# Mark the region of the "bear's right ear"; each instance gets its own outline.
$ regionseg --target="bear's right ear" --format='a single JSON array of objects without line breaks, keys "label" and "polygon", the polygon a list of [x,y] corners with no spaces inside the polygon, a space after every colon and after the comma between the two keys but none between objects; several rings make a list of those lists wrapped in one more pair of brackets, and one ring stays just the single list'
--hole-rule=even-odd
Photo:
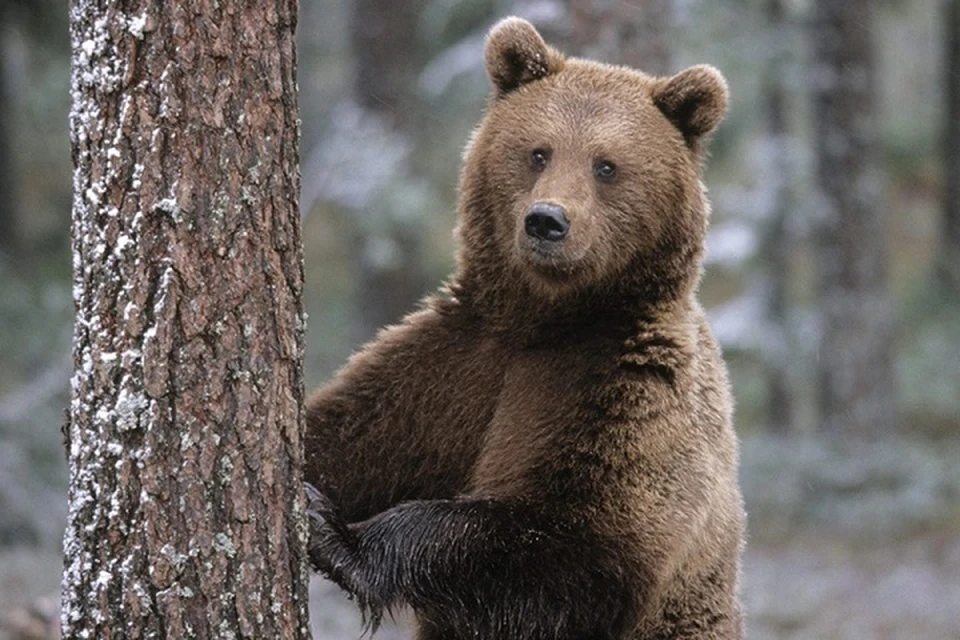
[{"label": "bear's right ear", "polygon": [[526,83],[543,78],[560,70],[563,64],[563,56],[546,45],[543,39],[531,23],[519,17],[509,17],[502,20],[493,27],[487,37],[485,47],[485,65],[498,97],[505,95]]}]

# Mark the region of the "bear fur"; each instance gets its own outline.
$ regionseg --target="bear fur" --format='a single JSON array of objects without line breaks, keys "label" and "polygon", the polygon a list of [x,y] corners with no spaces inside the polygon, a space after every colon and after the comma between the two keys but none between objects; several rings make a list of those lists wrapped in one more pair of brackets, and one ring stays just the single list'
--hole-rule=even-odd
[{"label": "bear fur", "polygon": [[308,401],[305,476],[313,486],[310,554],[313,565],[355,596],[376,623],[383,611],[408,604],[417,616],[420,640],[734,639],[743,636],[737,584],[745,520],[737,479],[737,449],[726,369],[697,298],[709,208],[701,181],[704,142],[724,116],[728,99],[724,78],[712,67],[696,66],[669,78],[652,77],[635,70],[567,57],[547,46],[530,23],[509,17],[491,29],[484,58],[494,88],[485,114],[467,148],[460,186],[457,271],[447,286],[398,325],[386,328]]}]

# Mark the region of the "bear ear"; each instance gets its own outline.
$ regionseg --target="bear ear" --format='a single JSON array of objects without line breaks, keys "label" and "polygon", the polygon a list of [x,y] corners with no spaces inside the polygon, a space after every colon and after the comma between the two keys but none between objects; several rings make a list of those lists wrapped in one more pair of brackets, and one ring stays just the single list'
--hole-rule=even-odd
[{"label": "bear ear", "polygon": [[486,38],[485,51],[485,65],[498,97],[505,95],[527,83],[547,76],[560,70],[563,64],[563,57],[546,45],[543,39],[530,22],[517,17],[509,17],[502,20],[493,27]]},{"label": "bear ear", "polygon": [[671,77],[663,79],[654,90],[653,97],[654,103],[681,132],[690,148],[697,150],[703,137],[711,133],[721,121],[726,113],[728,101],[728,90],[726,80],[716,68],[708,65],[698,65],[689,68]]}]

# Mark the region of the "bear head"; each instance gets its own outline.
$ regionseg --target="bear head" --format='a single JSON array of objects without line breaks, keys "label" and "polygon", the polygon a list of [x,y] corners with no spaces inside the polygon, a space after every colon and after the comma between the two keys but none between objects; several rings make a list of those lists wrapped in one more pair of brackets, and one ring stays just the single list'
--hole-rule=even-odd
[{"label": "bear head", "polygon": [[502,314],[515,312],[518,304],[540,316],[553,308],[610,304],[655,304],[687,295],[698,286],[709,209],[701,179],[704,142],[725,115],[728,96],[726,81],[715,68],[701,64],[669,77],[654,77],[633,69],[566,57],[547,45],[529,21],[509,17],[495,26],[486,39],[485,64],[493,88],[486,112],[467,146],[460,187],[458,272],[453,291]]}]

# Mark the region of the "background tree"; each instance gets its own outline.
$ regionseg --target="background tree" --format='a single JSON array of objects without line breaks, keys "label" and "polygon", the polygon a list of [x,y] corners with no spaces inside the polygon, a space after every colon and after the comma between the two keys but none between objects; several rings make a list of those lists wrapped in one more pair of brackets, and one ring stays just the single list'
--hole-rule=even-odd
[{"label": "background tree", "polygon": [[818,359],[819,404],[823,429],[877,436],[893,432],[897,422],[894,364],[894,319],[888,286],[889,250],[887,245],[884,183],[877,156],[876,75],[870,36],[871,4],[868,0],[815,0],[812,28],[814,107],[814,140],[818,193],[815,237],[820,339]]},{"label": "background tree", "polygon": [[[43,72],[30,66],[30,56],[41,60],[47,55],[68,56],[65,13],[62,2],[55,0],[0,0],[0,252],[20,259],[36,247],[26,245],[36,242],[38,236],[58,235],[54,230],[59,222],[42,210],[53,201],[59,203],[57,190],[45,189],[36,184],[51,176],[62,178],[66,173],[66,163],[58,162],[24,143],[33,139],[24,130],[24,87],[33,79],[31,75],[43,76]],[[59,104],[63,100],[59,97],[31,103],[34,118],[52,103]],[[46,198],[32,198],[28,192],[34,189],[43,192]],[[66,124],[48,123],[48,130],[57,131]]]},{"label": "background tree", "polygon": [[295,52],[296,0],[249,0],[239,12],[236,5],[195,0],[125,4],[75,0],[70,8],[73,55],[71,130],[74,162],[73,253],[76,318],[70,423],[67,432],[70,471],[69,520],[64,542],[63,635],[67,638],[169,637],[308,638],[302,491],[302,266],[297,198],[299,187]]},{"label": "background tree", "polygon": [[[16,248],[19,230],[17,222],[19,217],[17,172],[14,160],[11,129],[14,119],[10,117],[13,109],[13,102],[10,97],[10,73],[7,62],[8,55],[4,55],[0,67],[0,114],[4,114],[0,119],[0,251],[10,252]],[[13,16],[13,7],[5,0],[0,0],[0,51],[6,51],[5,37],[8,30],[8,25]]]},{"label": "background tree", "polygon": [[665,75],[672,72],[670,47],[673,6],[672,0],[645,0],[641,2],[577,2],[568,0],[567,4],[572,26],[572,43],[578,54],[587,57],[604,60],[611,63],[631,65],[653,75]]},{"label": "background tree", "polygon": [[[417,101],[417,77],[422,61],[419,56],[417,35],[421,3],[408,1],[399,3],[388,0],[356,0],[351,7],[351,45],[355,62],[354,98],[368,117],[375,118],[401,150],[401,159],[396,162],[396,175],[387,177],[380,190],[401,189],[403,179],[412,181],[414,134],[413,127]],[[405,210],[418,204],[380,197],[366,209],[343,212],[353,218],[352,239],[356,278],[355,300],[358,310],[357,341],[367,340],[381,327],[398,321],[428,289],[431,284],[425,270],[422,242],[423,228],[418,222],[419,212]],[[374,155],[383,149],[369,149]]]},{"label": "background tree", "polygon": [[789,123],[789,95],[788,84],[791,40],[788,36],[789,25],[783,0],[766,0],[765,10],[768,29],[766,36],[770,50],[764,76],[764,112],[768,135],[768,159],[774,166],[770,185],[770,207],[762,227],[761,260],[767,267],[763,273],[767,324],[771,329],[771,345],[764,356],[769,378],[768,420],[772,431],[783,433],[792,432],[794,425],[795,388],[792,383],[791,340],[789,328],[791,258],[792,246],[789,220],[796,206],[791,179],[796,173],[792,159],[795,154]]},{"label": "background tree", "polygon": [[346,4],[346,47],[352,72],[340,90],[346,95],[330,111],[325,129],[307,155],[302,210],[305,215],[325,204],[331,206],[338,236],[345,242],[352,284],[353,319],[350,342],[356,345],[370,338],[381,327],[398,321],[432,285],[423,251],[424,222],[429,208],[424,181],[419,174],[416,113],[420,112],[418,78],[423,62],[419,37],[421,1],[358,0]]},{"label": "background tree", "polygon": [[946,101],[944,113],[945,132],[943,137],[944,155],[944,188],[942,233],[939,260],[939,273],[945,289],[956,294],[960,289],[960,0],[945,0],[943,11],[943,31],[944,45],[943,76]]}]

